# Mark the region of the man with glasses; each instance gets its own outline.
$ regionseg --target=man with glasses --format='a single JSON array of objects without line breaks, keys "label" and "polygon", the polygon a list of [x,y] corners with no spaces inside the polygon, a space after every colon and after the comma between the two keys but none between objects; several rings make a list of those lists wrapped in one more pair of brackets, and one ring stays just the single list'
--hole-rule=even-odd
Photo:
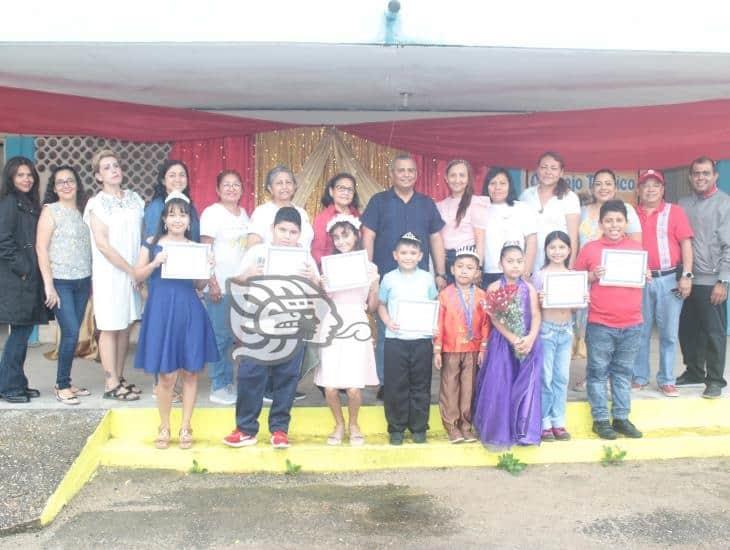
[{"label": "man with glasses", "polygon": [[706,384],[703,397],[710,399],[719,398],[726,383],[723,376],[726,359],[727,309],[728,285],[730,278],[730,196],[719,190],[717,185],[718,175],[714,161],[707,157],[699,157],[693,161],[690,167],[689,181],[693,194],[680,199],[679,203],[685,210],[693,229],[694,278],[691,293],[684,303],[680,320],[679,337],[686,370],[677,380],[677,386]]}]

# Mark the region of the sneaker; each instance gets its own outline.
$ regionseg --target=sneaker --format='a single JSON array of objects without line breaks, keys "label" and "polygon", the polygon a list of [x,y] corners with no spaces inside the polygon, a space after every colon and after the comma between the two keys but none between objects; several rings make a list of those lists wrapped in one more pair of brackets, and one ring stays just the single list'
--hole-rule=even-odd
[{"label": "sneaker", "polygon": [[256,437],[240,430],[237,428],[227,436],[223,438],[223,443],[228,446],[237,448],[242,447],[255,445],[257,441]]},{"label": "sneaker", "polygon": [[627,419],[614,419],[612,425],[614,431],[623,435],[630,438],[642,438],[643,434]]},{"label": "sneaker", "polygon": [[288,437],[286,432],[280,431],[275,431],[272,435],[270,440],[272,447],[277,448],[286,448],[290,447]]},{"label": "sneaker", "polygon": [[636,382],[632,382],[631,385],[631,391],[641,391],[648,387],[648,382],[647,384],[643,384]]},{"label": "sneaker", "polygon": [[308,394],[300,392],[296,392],[295,394],[294,401],[299,401],[306,398]]},{"label": "sneaker", "polygon": [[475,442],[479,439],[478,438],[474,431],[470,428],[461,431],[465,442],[469,443],[470,442]]},{"label": "sneaker", "polygon": [[719,385],[711,384],[707,385],[702,395],[703,398],[710,399],[716,399],[721,397],[722,389]]},{"label": "sneaker", "polygon": [[404,440],[404,436],[403,432],[393,432],[389,434],[389,441],[390,445],[394,445],[397,446],[402,445]]},{"label": "sneaker", "polygon": [[615,432],[608,420],[601,421],[593,421],[592,431],[598,435],[602,439],[613,440],[617,439],[618,435],[616,431]]},{"label": "sneaker", "polygon": [[211,391],[209,396],[209,400],[214,403],[220,404],[227,405],[235,404],[237,400],[237,393],[233,390],[233,386],[229,384],[226,386],[217,390]]},{"label": "sneaker", "polygon": [[422,444],[427,443],[427,438],[425,430],[424,432],[413,432],[412,435],[412,439],[413,443]]},{"label": "sneaker", "polygon": [[704,384],[704,380],[696,378],[692,376],[686,371],[676,379],[675,386],[699,386]]},{"label": "sneaker", "polygon": [[546,442],[554,442],[556,438],[552,430],[553,429],[543,429],[541,435],[541,441]]},{"label": "sneaker", "polygon": [[570,441],[571,437],[570,433],[563,427],[553,427],[552,430],[555,439],[559,441]]},{"label": "sneaker", "polygon": [[659,390],[664,396],[669,397],[678,397],[679,393],[675,385],[669,384],[659,386]]},{"label": "sneaker", "polygon": [[447,431],[447,434],[449,443],[454,444],[464,442],[465,439],[461,432],[457,429],[453,428],[453,429]]}]

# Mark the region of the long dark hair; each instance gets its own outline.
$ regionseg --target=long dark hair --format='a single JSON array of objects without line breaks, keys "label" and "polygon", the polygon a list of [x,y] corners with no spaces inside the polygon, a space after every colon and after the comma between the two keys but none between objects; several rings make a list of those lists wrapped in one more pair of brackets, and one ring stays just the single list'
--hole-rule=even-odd
[{"label": "long dark hair", "polygon": [[[39,187],[40,179],[37,171],[32,161],[26,157],[20,156],[15,156],[8,160],[3,170],[2,181],[0,187],[0,199],[11,194],[19,194],[26,197],[36,209],[40,208],[39,191]],[[28,193],[20,193],[16,188],[14,184],[14,179],[20,166],[27,166],[30,170],[33,181],[33,185]]]},{"label": "long dark hair", "polygon": [[334,245],[333,233],[335,229],[340,228],[346,228],[350,230],[356,237],[356,241],[354,246],[353,251],[358,251],[363,249],[361,233],[350,223],[346,221],[342,221],[336,223],[332,226],[328,232],[329,237],[333,240],[333,254],[337,254],[341,253]]},{"label": "long dark hair", "polygon": [[472,197],[474,192],[473,187],[473,171],[469,162],[462,159],[454,159],[449,162],[446,167],[445,173],[447,176],[452,167],[462,164],[467,168],[467,183],[457,209],[456,218],[456,226],[458,227],[471,203]]},{"label": "long dark hair", "polygon": [[170,168],[177,165],[181,166],[185,171],[188,182],[185,189],[181,192],[191,199],[189,190],[190,188],[189,171],[185,163],[182,160],[168,159],[163,162],[158,171],[157,180],[154,189],[153,200],[160,198],[164,200],[168,194],[164,184],[166,174]]},{"label": "long dark hair", "polygon": [[[558,199],[562,199],[566,195],[570,189],[567,183],[563,177],[560,177],[555,187],[554,192]],[[565,163],[563,157],[559,154],[555,152],[551,151],[547,151],[540,156],[538,160],[538,167],[543,159],[549,157],[556,161],[560,166],[561,170],[564,169]]]},{"label": "long dark hair", "polygon": [[[173,198],[168,201],[165,204],[158,223],[158,229],[151,242],[152,246],[156,245],[162,237],[168,233],[164,218],[168,216],[172,209],[176,208],[186,214],[191,218],[191,205],[183,199],[179,198]],[[188,240],[192,240],[189,223],[184,235]]]},{"label": "long dark hair", "polygon": [[348,179],[352,181],[354,189],[353,199],[350,206],[356,209],[359,209],[359,197],[357,191],[357,184],[354,176],[345,172],[341,172],[329,179],[324,189],[321,200],[321,204],[326,208],[335,202],[330,192],[334,192],[334,189],[338,181],[342,179]]},{"label": "long dark hair", "polygon": [[488,185],[497,175],[502,174],[505,176],[508,182],[508,194],[506,200],[507,206],[513,206],[518,197],[518,195],[509,172],[506,168],[497,166],[490,168],[485,177],[482,189],[482,196],[489,196]]},{"label": "long dark hair", "polygon": [[[543,266],[544,268],[550,264],[550,260],[547,255],[548,245],[553,241],[557,239],[561,241],[568,246],[569,250],[572,250],[570,238],[565,232],[558,230],[549,233],[546,237],[544,243],[544,248],[545,262]],[[569,267],[570,253],[564,260],[564,264],[567,269]]]},{"label": "long dark hair", "polygon": [[61,171],[67,171],[71,172],[76,182],[76,207],[82,213],[88,199],[87,195],[80,178],[78,172],[75,167],[68,165],[60,165],[51,169],[48,182],[42,203],[45,204],[50,204],[59,201],[59,197],[54,188],[56,175]]}]

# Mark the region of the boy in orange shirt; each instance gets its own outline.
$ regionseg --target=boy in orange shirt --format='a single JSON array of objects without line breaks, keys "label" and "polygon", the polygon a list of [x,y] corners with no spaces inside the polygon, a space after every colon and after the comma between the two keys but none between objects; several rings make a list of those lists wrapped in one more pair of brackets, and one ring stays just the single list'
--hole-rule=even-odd
[{"label": "boy in orange shirt", "polygon": [[441,371],[439,404],[442,421],[450,443],[471,442],[478,440],[471,427],[471,408],[477,368],[482,362],[485,355],[491,324],[489,317],[484,306],[485,292],[474,284],[479,269],[480,259],[472,247],[462,247],[456,251],[454,264],[450,268],[456,282],[443,289],[439,295],[438,333],[434,339],[434,366]]}]

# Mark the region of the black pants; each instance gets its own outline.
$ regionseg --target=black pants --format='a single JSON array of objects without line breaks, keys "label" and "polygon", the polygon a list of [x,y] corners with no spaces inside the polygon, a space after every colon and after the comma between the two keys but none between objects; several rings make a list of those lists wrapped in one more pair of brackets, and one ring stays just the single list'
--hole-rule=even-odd
[{"label": "black pants", "polygon": [[704,380],[707,385],[727,386],[723,376],[726,357],[727,317],[727,302],[716,305],[710,304],[710,296],[714,286],[702,285],[694,285],[690,295],[684,302],[680,318],[679,333],[680,345],[688,376],[700,382]]},{"label": "black pants", "polygon": [[413,433],[425,432],[428,428],[430,404],[432,372],[432,358],[433,348],[431,339],[409,340],[386,338],[384,345],[384,404],[389,433],[402,432],[407,428]]}]

